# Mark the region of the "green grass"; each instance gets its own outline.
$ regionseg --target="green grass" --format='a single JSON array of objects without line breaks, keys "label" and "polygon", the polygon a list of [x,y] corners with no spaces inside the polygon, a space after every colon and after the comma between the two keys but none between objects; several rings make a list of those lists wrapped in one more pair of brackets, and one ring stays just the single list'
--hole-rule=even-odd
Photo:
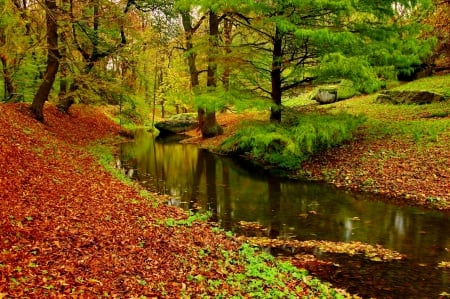
[{"label": "green grass", "polygon": [[353,116],[343,113],[333,115],[327,114],[309,113],[295,116],[290,116],[288,123],[278,124],[263,122],[255,122],[247,124],[241,128],[232,136],[224,141],[218,149],[222,152],[248,156],[254,160],[259,160],[266,164],[272,164],[282,168],[291,169],[297,169],[302,161],[306,160],[310,155],[330,148],[338,145],[352,138],[353,133],[366,119],[362,116]]},{"label": "green grass", "polygon": [[[405,105],[375,104],[376,94],[354,97],[350,99],[326,105],[315,105],[311,99],[314,89],[311,93],[284,100],[283,105],[287,107],[296,107],[303,111],[291,113],[289,108],[283,113],[283,119],[289,120],[283,125],[277,125],[266,122],[258,122],[248,123],[237,131],[235,135],[224,141],[220,148],[221,152],[247,155],[253,159],[285,168],[294,169],[299,166],[300,162],[308,158],[311,154],[326,150],[352,138],[352,134],[357,127],[362,124],[364,118],[360,116],[365,115],[364,132],[367,138],[381,139],[386,138],[392,138],[407,141],[412,141],[419,145],[442,144],[448,139],[443,137],[450,135],[450,100],[443,102],[421,105]],[[450,75],[426,78],[394,87],[393,90],[427,90],[446,95],[450,93]],[[345,82],[341,85],[345,87],[348,96],[354,93],[349,83]]]},{"label": "green grass", "polygon": [[423,91],[427,91],[436,92],[444,95],[450,98],[450,75],[445,75],[441,76],[436,76],[424,78],[401,85],[392,90],[411,91],[418,90]]},{"label": "green grass", "polygon": [[338,99],[341,100],[347,99],[355,96],[359,94],[359,93],[354,87],[352,82],[348,80],[343,80],[339,84],[329,85],[324,85],[318,86],[309,91],[303,93],[295,97],[288,98],[284,99],[282,104],[287,107],[296,107],[309,105],[313,104],[317,104],[317,102],[313,100],[314,97],[317,93],[320,88],[337,88],[337,93]]},{"label": "green grass", "polygon": [[[450,113],[450,98],[448,101],[423,105],[402,105],[380,104],[373,103],[378,95],[374,94],[372,95],[356,97],[348,100],[322,106],[318,109],[325,109],[330,112],[337,113],[347,112],[354,115],[358,115],[362,113],[367,116],[366,129],[367,137],[383,138],[387,135],[405,140],[412,140],[417,143],[440,142],[440,136],[450,133],[450,118],[448,117]],[[393,88],[393,90],[423,90],[432,91],[443,94],[450,94],[450,89],[449,85],[450,79],[450,75],[438,76],[418,80]]]}]

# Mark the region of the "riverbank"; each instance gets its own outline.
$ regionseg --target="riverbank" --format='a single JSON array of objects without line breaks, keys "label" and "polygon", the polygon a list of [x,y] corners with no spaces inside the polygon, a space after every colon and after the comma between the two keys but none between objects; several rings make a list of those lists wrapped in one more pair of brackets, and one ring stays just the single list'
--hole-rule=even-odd
[{"label": "riverbank", "polygon": [[180,209],[165,205],[160,198],[139,188],[131,182],[118,179],[118,171],[105,171],[105,165],[111,167],[114,162],[105,147],[116,141],[120,128],[104,115],[88,106],[73,106],[70,115],[63,115],[51,104],[46,105],[45,113],[46,123],[42,124],[31,118],[27,104],[1,104],[0,109],[0,200],[2,208],[0,212],[0,298],[80,297],[85,298],[101,297],[130,298],[171,298],[251,296],[260,297],[302,297],[351,298],[351,295],[340,295],[331,287],[318,281],[303,271],[266,255],[256,254],[255,250],[230,235],[204,222],[202,215],[190,215]]},{"label": "riverbank", "polygon": [[[327,182],[341,188],[380,194],[385,199],[399,205],[415,205],[450,212],[450,102],[445,102],[422,105],[407,105],[375,104],[376,94],[357,97],[336,103],[324,105],[309,104],[295,107],[300,114],[306,111],[325,110],[330,113],[345,112],[356,115],[364,112],[368,120],[358,131],[355,139],[329,151],[315,155],[309,160],[303,163],[297,173],[297,177]],[[269,119],[263,112],[243,115],[226,113],[217,115],[219,124],[224,125],[224,135],[204,140],[194,131],[189,132],[192,137],[185,142],[197,143],[202,147],[214,149],[226,138],[230,136],[236,131],[243,120],[260,119]],[[448,92],[447,88],[450,75],[424,79],[400,87],[404,89],[425,88]]]}]

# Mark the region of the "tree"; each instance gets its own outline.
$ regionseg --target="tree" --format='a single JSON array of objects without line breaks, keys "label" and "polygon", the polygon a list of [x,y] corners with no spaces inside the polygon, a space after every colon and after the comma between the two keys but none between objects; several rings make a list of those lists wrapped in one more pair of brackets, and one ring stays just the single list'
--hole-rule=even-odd
[{"label": "tree", "polygon": [[433,54],[430,59],[432,64],[435,64],[435,71],[450,71],[450,1],[442,0],[434,0],[435,9],[431,15],[424,21],[425,24],[431,26],[434,30],[426,33],[426,36],[433,37],[437,39],[437,45],[433,52]]},{"label": "tree", "polygon": [[7,35],[10,34],[9,30],[13,30],[10,23],[13,23],[13,26],[19,24],[17,19],[12,11],[11,7],[8,7],[4,0],[1,0],[0,5],[0,60],[2,64],[2,73],[4,84],[3,88],[5,100],[9,99],[15,92],[15,86],[12,77],[11,67],[9,62],[10,60],[8,53],[9,52],[8,45]]},{"label": "tree", "polygon": [[427,8],[428,1],[349,1],[345,0],[333,1],[307,1],[299,0],[287,1],[279,0],[275,1],[259,1],[250,5],[252,13],[245,16],[236,12],[235,19],[253,33],[245,44],[260,54],[251,56],[247,61],[253,77],[259,80],[245,80],[249,87],[270,97],[272,102],[270,120],[281,122],[281,101],[284,93],[305,84],[334,81],[346,78],[353,80],[360,90],[369,92],[381,87],[381,79],[391,76],[396,70],[409,67],[420,60],[430,48],[425,44],[421,44],[417,38],[419,31],[415,21],[399,14],[398,6],[407,11]]},{"label": "tree", "polygon": [[41,7],[37,6],[32,6],[26,1],[15,0],[11,1],[0,0],[0,52],[1,70],[0,75],[3,80],[3,98],[9,101],[23,100],[25,93],[35,93],[35,79],[39,78],[42,71],[40,66],[43,62],[44,56],[40,48],[45,48],[40,41],[45,39],[39,35],[43,31],[38,31],[37,28],[42,28],[42,18],[38,17],[42,11]]},{"label": "tree", "polygon": [[[210,10],[208,13],[209,25],[209,42],[207,74],[207,92],[214,92],[217,86],[217,65],[216,58],[218,50],[219,26],[219,17],[214,11]],[[215,109],[214,105],[209,105],[206,107],[199,107],[198,112],[199,127],[202,133],[202,137],[205,138],[213,137],[223,133],[223,129],[217,122]]]},{"label": "tree", "polygon": [[[208,31],[207,64],[206,93],[213,93],[217,85],[217,65],[216,58],[218,49],[219,29],[219,18],[216,12],[210,10],[199,18],[195,24],[193,24],[193,19],[191,15],[191,5],[189,4],[186,6],[180,6],[180,13],[184,32],[185,42],[184,51],[186,56],[188,69],[189,70],[191,86],[192,91],[198,98],[203,97],[200,85],[199,74],[202,72],[197,69],[196,59],[198,54],[194,48],[193,36],[200,27],[205,19],[208,18]],[[202,138],[208,138],[222,134],[223,130],[217,122],[215,109],[214,105],[205,105],[201,103],[198,108],[198,115],[199,127],[202,133]]]},{"label": "tree", "polygon": [[40,85],[38,90],[33,99],[30,109],[36,119],[42,122],[44,121],[43,109],[44,107],[45,101],[47,101],[57,73],[58,72],[59,62],[58,36],[57,13],[57,9],[56,0],[45,0],[46,18],[46,22],[47,58],[47,64],[42,83]]},{"label": "tree", "polygon": [[[68,112],[71,106],[75,101],[75,96],[82,88],[84,96],[80,99],[85,102],[91,102],[100,96],[107,99],[116,84],[109,84],[110,78],[102,74],[112,56],[117,54],[127,43],[124,25],[124,19],[130,8],[127,2],[124,8],[120,3],[98,0],[89,1],[88,5],[80,1],[71,1],[63,0],[64,17],[61,22],[60,40],[62,44],[62,51],[61,84],[58,107],[63,112]],[[77,59],[70,64],[65,55],[74,50],[79,53],[74,55]],[[68,74],[71,70],[71,78]]]}]

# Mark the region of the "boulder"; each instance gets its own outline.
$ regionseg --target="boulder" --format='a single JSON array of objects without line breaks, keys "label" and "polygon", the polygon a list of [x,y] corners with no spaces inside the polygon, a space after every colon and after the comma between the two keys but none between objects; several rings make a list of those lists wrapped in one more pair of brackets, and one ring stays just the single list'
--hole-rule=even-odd
[{"label": "boulder", "polygon": [[392,104],[416,104],[420,105],[425,104],[429,104],[435,102],[439,102],[447,100],[445,96],[440,94],[428,91],[382,91],[378,96],[375,102],[383,104],[385,103]]},{"label": "boulder", "polygon": [[338,100],[337,95],[337,89],[319,89],[317,93],[314,97],[314,100],[321,104],[328,104],[336,102]]},{"label": "boulder", "polygon": [[154,126],[160,131],[160,135],[166,135],[177,134],[185,132],[194,129],[198,127],[198,121],[196,113],[181,113],[183,114],[178,114],[171,117],[162,121],[156,122]]}]

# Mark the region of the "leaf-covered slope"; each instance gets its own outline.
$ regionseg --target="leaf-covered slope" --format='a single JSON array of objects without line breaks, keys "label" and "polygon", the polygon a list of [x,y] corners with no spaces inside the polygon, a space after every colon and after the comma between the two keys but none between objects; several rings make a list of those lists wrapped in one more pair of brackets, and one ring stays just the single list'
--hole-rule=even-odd
[{"label": "leaf-covered slope", "polygon": [[[186,220],[186,214],[181,210],[163,205],[157,205],[153,200],[140,196],[136,189],[117,180],[91,157],[84,146],[90,142],[116,134],[119,128],[112,124],[106,117],[87,107],[74,107],[71,116],[62,115],[50,104],[45,110],[46,124],[42,124],[32,119],[26,105],[0,105],[0,237],[0,298],[78,297],[88,298],[107,296],[122,298],[138,297],[159,298],[200,297],[204,295],[215,296],[219,294],[244,296],[248,292],[306,295],[312,293],[309,284],[329,298],[334,291],[315,280],[284,266],[274,281],[264,280],[263,271],[260,276],[249,276],[247,258],[237,251],[239,244],[223,234],[214,233],[209,226],[194,219]],[[241,281],[238,277],[247,277],[253,281],[259,281],[257,290]],[[277,264],[272,261],[268,266],[274,268]]]},{"label": "leaf-covered slope", "polygon": [[[136,288],[137,278],[159,281],[159,275],[169,280],[177,278],[178,267],[170,257],[174,249],[183,250],[180,242],[170,236],[170,232],[153,229],[141,230],[137,223],[138,218],[145,216],[149,222],[155,210],[141,200],[135,190],[117,181],[82,150],[77,150],[71,143],[82,144],[115,133],[117,129],[99,115],[91,111],[75,112],[72,117],[61,115],[51,106],[47,111],[48,124],[42,125],[29,118],[27,108],[14,106],[0,106],[1,111],[0,128],[1,150],[0,167],[2,171],[0,178],[1,199],[0,228],[2,237],[0,259],[0,290],[12,296],[21,296],[25,294],[36,296],[54,292],[67,294],[81,292],[100,295],[104,292],[126,294]],[[161,206],[157,213],[162,217],[171,215],[179,218],[179,211]],[[144,272],[146,264],[154,270]],[[138,247],[143,242],[147,245]]]}]

